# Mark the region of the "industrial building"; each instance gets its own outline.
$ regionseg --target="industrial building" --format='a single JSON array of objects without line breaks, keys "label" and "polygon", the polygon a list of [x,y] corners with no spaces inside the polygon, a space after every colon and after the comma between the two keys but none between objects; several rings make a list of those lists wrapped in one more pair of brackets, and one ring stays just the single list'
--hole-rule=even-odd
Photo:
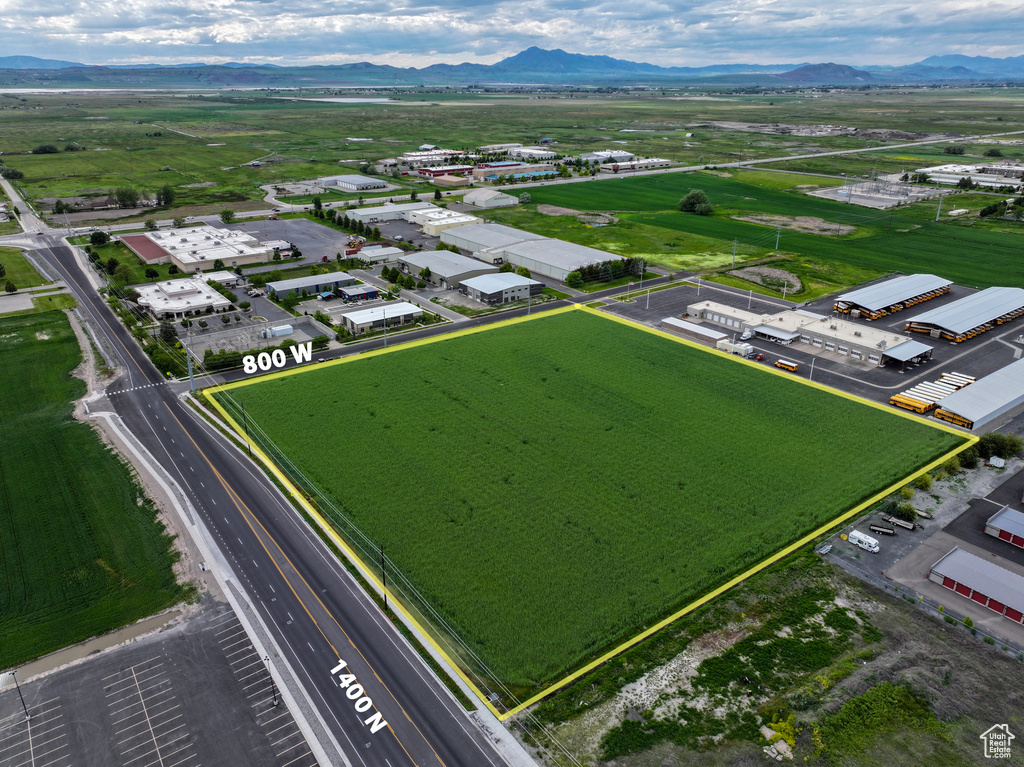
[{"label": "industrial building", "polygon": [[331,272],[325,274],[321,274],[267,283],[266,287],[271,297],[280,300],[294,292],[300,295],[304,292],[310,295],[316,295],[326,291],[333,292],[340,288],[356,284],[357,280],[345,272]]},{"label": "industrial building", "polygon": [[518,198],[495,189],[477,189],[467,193],[464,197],[462,201],[466,204],[481,208],[493,208],[513,206],[519,204]]},{"label": "industrial building", "polygon": [[246,232],[203,226],[121,235],[119,239],[134,253],[148,264],[174,263],[182,272],[191,273],[212,269],[214,263],[219,260],[228,268],[249,264],[266,262],[272,259],[278,243],[262,243]]},{"label": "industrial building", "polygon": [[1024,166],[1012,160],[1007,160],[999,163],[988,163],[979,165],[951,164],[918,169],[914,172],[927,174],[931,181],[938,184],[955,185],[963,178],[967,178],[982,187],[995,188],[1008,186],[1019,187],[1024,179]]},{"label": "industrial building", "polygon": [[957,546],[935,563],[930,570],[929,579],[1017,623],[1021,623],[1024,618],[1024,577],[962,549]]},{"label": "industrial building", "polygon": [[354,335],[359,335],[369,332],[414,323],[423,315],[423,310],[414,304],[407,302],[388,302],[381,305],[355,311],[340,315],[340,319],[345,328]]},{"label": "industrial building", "polygon": [[231,301],[212,288],[203,277],[188,277],[171,280],[165,280],[150,284],[131,286],[139,295],[137,303],[146,309],[157,319],[169,318],[176,319],[207,313],[226,311],[231,305]]},{"label": "industrial building", "polygon": [[543,290],[543,283],[511,272],[487,274],[465,280],[459,283],[458,290],[472,299],[491,305],[502,304],[534,297],[541,295]]},{"label": "industrial building", "polygon": [[472,179],[464,176],[445,175],[441,175],[432,178],[430,182],[436,186],[450,188],[468,187],[472,183]]},{"label": "industrial building", "polygon": [[772,315],[760,314],[709,301],[687,306],[688,317],[721,325],[735,331],[750,331],[757,337],[784,345],[799,343],[810,345],[812,351],[820,351],[875,365],[894,363],[920,362],[931,358],[933,349],[904,335],[802,310],[788,310]]},{"label": "industrial building", "polygon": [[447,165],[432,167],[420,167],[417,172],[420,176],[431,178],[459,174],[472,174],[474,167],[473,165],[466,165]]},{"label": "industrial building", "polygon": [[377,189],[383,189],[388,187],[387,183],[382,179],[353,174],[354,175],[342,175],[322,178],[318,180],[325,186],[336,186],[340,191],[351,192],[359,192]]},{"label": "industrial building", "polygon": [[582,267],[614,260],[624,260],[621,256],[596,249],[556,239],[546,239],[540,240],[527,240],[504,247],[501,251],[502,260],[528,268],[532,274],[541,275],[564,282],[570,272],[576,271]]},{"label": "industrial building", "polygon": [[554,151],[537,146],[523,147],[513,148],[508,151],[508,156],[512,158],[536,162],[539,161],[555,159],[558,155]]},{"label": "industrial building", "polygon": [[440,238],[442,242],[455,245],[461,249],[471,252],[474,257],[488,263],[499,264],[503,263],[502,249],[507,246],[527,240],[535,240],[546,239],[543,235],[535,234],[504,225],[492,223],[469,226],[443,232]]},{"label": "industrial building", "polygon": [[478,223],[479,219],[471,215],[447,209],[436,208],[409,212],[408,220],[422,227],[424,233],[430,236],[439,236],[442,232],[452,228]]},{"label": "industrial building", "polygon": [[497,272],[497,268],[480,261],[446,251],[424,251],[413,253],[406,253],[397,260],[402,269],[415,277],[419,277],[422,270],[429,269],[429,276],[421,277],[427,282],[445,289],[454,289],[462,282],[473,277]]},{"label": "industrial building", "polygon": [[662,329],[699,341],[713,344],[721,340],[729,338],[729,334],[674,317],[662,318],[660,325]]},{"label": "industrial building", "polygon": [[522,148],[522,143],[505,143],[503,144],[494,144],[481,146],[476,149],[481,154],[507,154],[510,150]]},{"label": "industrial building", "polygon": [[579,161],[588,161],[592,164],[617,163],[628,163],[636,160],[636,156],[632,153],[625,150],[613,150],[601,150],[593,152],[583,153],[579,155]]},{"label": "industrial building", "polygon": [[245,277],[229,271],[216,271],[203,274],[203,280],[208,282],[213,281],[226,288],[235,288],[245,283]]},{"label": "industrial building", "polygon": [[958,343],[972,338],[992,328],[1024,315],[1024,289],[1012,287],[991,287],[941,307],[910,318],[906,321],[905,330],[927,333],[934,338],[942,338]]},{"label": "industrial building", "polygon": [[915,274],[902,276],[852,291],[839,296],[835,301],[834,308],[837,312],[848,313],[853,317],[859,316],[873,320],[950,292],[952,285],[951,281],[929,274]]},{"label": "industrial building", "polygon": [[376,286],[365,284],[359,284],[357,285],[345,286],[338,288],[338,296],[344,300],[348,301],[369,300],[375,299],[379,297],[379,290]]},{"label": "industrial building", "polygon": [[425,202],[410,202],[401,204],[387,203],[382,205],[357,208],[347,211],[347,216],[351,219],[359,220],[363,223],[379,223],[398,219],[409,221],[408,215],[414,211],[434,209],[439,209],[435,205]]},{"label": "industrial building", "polygon": [[426,166],[433,166],[445,164],[450,164],[452,158],[463,156],[463,152],[456,150],[435,149],[435,150],[408,152],[396,158],[395,163],[409,167],[416,168]]},{"label": "industrial building", "polygon": [[647,158],[624,162],[616,162],[604,163],[600,165],[600,170],[604,172],[617,173],[622,172],[648,170],[652,169],[670,167],[673,163],[669,160],[661,158]]},{"label": "industrial building", "polygon": [[1024,549],[1024,514],[1012,509],[1007,506],[994,514],[986,521],[985,533],[1018,547]]},{"label": "industrial building", "polygon": [[994,427],[997,421],[1007,420],[1024,407],[1024,359],[1016,361],[960,390],[946,396],[935,413],[936,417],[967,429],[977,431]]},{"label": "industrial building", "polygon": [[502,174],[491,174],[483,177],[483,180],[490,183],[496,183],[504,180],[525,181],[531,181],[556,177],[559,174],[553,170],[539,170],[535,171],[530,171]]},{"label": "industrial building", "polygon": [[358,251],[357,257],[372,264],[387,263],[394,261],[399,256],[406,251],[399,248],[376,245],[365,247]]}]

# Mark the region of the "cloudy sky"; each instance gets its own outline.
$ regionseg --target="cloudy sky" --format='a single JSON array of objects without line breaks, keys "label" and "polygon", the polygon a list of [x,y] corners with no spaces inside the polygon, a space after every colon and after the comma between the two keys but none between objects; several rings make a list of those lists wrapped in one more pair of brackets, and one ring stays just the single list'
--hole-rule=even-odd
[{"label": "cloudy sky", "polygon": [[29,55],[94,64],[221,62],[234,61],[287,64],[322,64],[366,61],[412,67],[437,62],[492,63],[532,45],[676,66],[700,66],[719,63],[787,63],[832,61],[855,65],[912,63],[933,54],[959,53],[1000,57],[1024,54],[1024,4],[1017,0],[891,0],[839,3],[820,0],[450,0],[441,4],[419,0],[53,0],[0,0],[0,55]]}]

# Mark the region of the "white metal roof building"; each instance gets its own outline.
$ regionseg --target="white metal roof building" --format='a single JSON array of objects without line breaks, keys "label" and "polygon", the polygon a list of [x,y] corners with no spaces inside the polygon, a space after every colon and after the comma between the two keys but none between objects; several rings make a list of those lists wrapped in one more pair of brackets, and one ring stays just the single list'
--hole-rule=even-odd
[{"label": "white metal roof building", "polygon": [[717,331],[711,328],[697,324],[688,322],[674,317],[668,317],[661,320],[661,327],[674,333],[698,340],[713,343],[723,339],[728,339],[729,335],[723,332]]},{"label": "white metal roof building", "polygon": [[841,312],[857,312],[864,311],[871,314],[886,314],[898,307],[904,308],[949,292],[953,282],[931,274],[912,274],[898,277],[843,294],[836,299],[834,308]]},{"label": "white metal roof building", "polygon": [[563,282],[569,273],[577,270],[582,267],[614,260],[625,260],[621,256],[604,251],[560,240],[547,238],[522,241],[502,248],[500,254],[504,260],[529,269],[531,273],[537,273]]},{"label": "white metal roof building", "polygon": [[484,274],[497,272],[497,267],[447,251],[422,251],[413,253],[407,253],[397,259],[398,263],[404,267],[409,274],[418,277],[421,270],[429,269],[430,274],[426,281],[445,289],[454,289],[464,280]]},{"label": "white metal roof building", "polygon": [[941,307],[910,318],[906,322],[906,329],[918,332],[928,332],[934,337],[941,337],[957,342],[968,339],[995,326],[1024,315],[1024,289],[1013,287],[991,287]]},{"label": "white metal roof building", "polygon": [[300,294],[304,291],[308,294],[314,295],[329,290],[355,284],[357,280],[345,272],[330,272],[325,274],[321,274],[267,283],[266,287],[272,296],[280,299],[289,295],[293,291]]},{"label": "white metal roof building", "polygon": [[582,153],[578,156],[581,161],[588,160],[592,163],[624,163],[634,161],[636,158],[634,154],[625,150],[599,150],[594,152]]},{"label": "white metal roof building", "polygon": [[400,204],[388,203],[383,205],[358,208],[346,211],[346,215],[351,219],[355,219],[365,223],[373,223],[384,222],[397,219],[407,220],[410,213],[414,211],[433,209],[439,209],[435,205],[425,202],[409,202]]},{"label": "white metal roof building", "polygon": [[1010,543],[1024,549],[1024,514],[1006,506],[987,520],[985,528],[985,533]]},{"label": "white metal roof building", "polygon": [[930,570],[929,579],[953,591],[1018,623],[1024,619],[1024,577],[974,554],[956,547],[935,563]]},{"label": "white metal roof building", "polygon": [[527,240],[546,239],[541,235],[535,234],[492,222],[459,228],[454,231],[443,232],[441,236],[442,241],[473,253],[476,257],[491,263],[502,263],[502,258],[499,251],[506,246]]},{"label": "white metal roof building", "polygon": [[404,253],[402,249],[394,247],[378,246],[369,246],[363,248],[358,252],[357,257],[362,260],[367,261],[373,264],[391,262]]},{"label": "white metal roof building", "polygon": [[498,272],[479,276],[463,280],[459,285],[459,291],[472,299],[489,304],[500,304],[524,299],[542,294],[543,283],[511,272],[502,273]]},{"label": "white metal roof building", "polygon": [[389,302],[373,307],[359,310],[340,315],[341,321],[348,330],[355,335],[359,335],[371,331],[393,326],[411,323],[423,315],[423,310],[417,305],[403,301],[401,302]]},{"label": "white metal roof building", "polygon": [[999,419],[1007,418],[1024,407],[1024,359],[1018,360],[995,372],[949,395],[942,400],[940,409],[934,412],[937,417],[968,429],[977,431],[989,426]]},{"label": "white metal roof building", "polygon": [[150,284],[133,286],[133,290],[139,293],[138,305],[147,308],[155,318],[177,318],[204,313],[208,310],[217,311],[224,311],[231,305],[230,301],[212,288],[203,277],[188,277],[171,280],[166,280]]},{"label": "white metal roof building", "polygon": [[119,240],[147,263],[173,263],[184,272],[194,272],[211,268],[218,259],[227,267],[270,261],[274,250],[269,244],[260,242],[250,234],[239,230],[221,229],[210,226],[199,226],[122,235]]},{"label": "white metal roof building", "polygon": [[463,198],[464,203],[478,207],[485,208],[492,208],[519,205],[519,199],[512,195],[500,191],[496,189],[478,189],[467,193]]},{"label": "white metal roof building", "polygon": [[351,173],[350,175],[341,175],[322,178],[318,180],[325,185],[335,186],[344,191],[357,192],[375,189],[386,188],[388,184],[384,180]]},{"label": "white metal roof building", "polygon": [[478,223],[479,219],[471,215],[441,208],[413,211],[408,214],[409,221],[422,227],[424,233],[430,236],[439,236],[441,232],[454,228]]}]

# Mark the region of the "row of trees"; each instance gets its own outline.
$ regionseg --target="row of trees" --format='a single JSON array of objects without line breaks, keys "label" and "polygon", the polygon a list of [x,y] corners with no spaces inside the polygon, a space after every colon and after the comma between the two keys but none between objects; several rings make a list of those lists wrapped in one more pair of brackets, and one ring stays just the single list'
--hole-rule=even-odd
[{"label": "row of trees", "polygon": [[572,288],[581,288],[587,282],[606,282],[632,274],[641,275],[647,265],[644,259],[634,258],[625,258],[618,260],[610,260],[581,267],[577,270],[569,273],[566,279],[566,285]]}]

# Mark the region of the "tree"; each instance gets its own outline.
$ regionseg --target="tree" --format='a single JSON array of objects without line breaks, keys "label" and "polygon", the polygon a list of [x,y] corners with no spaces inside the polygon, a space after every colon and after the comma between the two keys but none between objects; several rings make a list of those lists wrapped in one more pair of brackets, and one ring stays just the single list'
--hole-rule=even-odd
[{"label": "tree", "polygon": [[32,154],[55,154],[59,152],[58,147],[52,144],[42,144],[30,150]]},{"label": "tree", "polygon": [[229,224],[235,221],[235,212],[230,209],[225,209],[220,212],[220,220],[225,224]]},{"label": "tree", "polygon": [[177,217],[173,219],[172,223],[175,228],[180,228],[184,227],[186,222],[183,217]]},{"label": "tree", "polygon": [[423,267],[419,272],[419,276],[425,279],[429,280],[431,276],[431,270],[427,267]]},{"label": "tree", "polygon": [[943,148],[944,153],[952,155],[965,155],[965,147],[962,145],[950,145]]},{"label": "tree", "polygon": [[213,270],[223,270],[225,267],[223,260],[219,259],[215,259],[213,266]]},{"label": "tree", "polygon": [[173,263],[168,266],[168,275],[174,275],[179,273],[179,268]]},{"label": "tree", "polygon": [[504,262],[499,269],[499,273],[509,273],[515,271],[516,267],[513,263],[509,262]]},{"label": "tree", "polygon": [[19,180],[24,178],[24,173],[17,169],[5,166],[0,166],[0,174],[4,179],[13,180]]},{"label": "tree", "polygon": [[703,190],[697,189],[693,189],[679,201],[679,209],[683,212],[696,212],[697,206],[703,204],[710,204],[706,194]]},{"label": "tree", "polygon": [[440,201],[442,198],[442,194],[440,190],[441,189],[436,189],[434,193],[434,195],[433,199],[436,201]]},{"label": "tree", "polygon": [[312,202],[314,210],[318,211],[322,210],[323,206],[320,196],[315,196],[312,198]]},{"label": "tree", "polygon": [[418,199],[418,194],[415,190],[411,192],[410,196],[410,200],[415,201],[419,200]]},{"label": "tree", "polygon": [[520,266],[515,269],[515,274],[527,278],[531,278],[531,273],[529,269],[524,266]]},{"label": "tree", "polygon": [[994,456],[1006,459],[1012,458],[1021,452],[1024,441],[1016,435],[990,432],[983,435],[976,445],[981,457],[986,459]]},{"label": "tree", "polygon": [[131,267],[127,264],[121,264],[116,267],[112,276],[121,284],[125,285],[132,281],[134,273]]},{"label": "tree", "polygon": [[527,204],[531,202],[532,198],[529,193],[524,193],[519,196],[519,202],[522,204]]},{"label": "tree", "polygon": [[167,183],[156,192],[156,202],[158,206],[168,207],[172,205],[176,196],[174,189]]},{"label": "tree", "polygon": [[426,282],[422,280],[418,280],[416,284],[416,288],[421,290],[426,288]]},{"label": "tree", "polygon": [[159,336],[162,341],[167,344],[172,345],[177,342],[178,338],[177,330],[174,325],[170,320],[165,319],[160,321],[159,332]]},{"label": "tree", "polygon": [[913,506],[910,503],[904,502],[896,505],[896,507],[892,514],[895,518],[908,522],[912,522],[917,519],[917,515]]},{"label": "tree", "polygon": [[0,278],[2,278],[6,277],[6,268],[1,262],[0,264]]},{"label": "tree", "polygon": [[984,156],[989,157],[1002,157],[1003,155],[1001,149],[997,148],[991,148],[984,151]]},{"label": "tree", "polygon": [[565,283],[569,288],[579,289],[583,287],[584,283],[582,276],[579,271],[575,271],[568,273]]},{"label": "tree", "polygon": [[153,231],[157,230],[158,226],[156,221],[151,218],[147,218],[144,223],[145,227],[148,231]]},{"label": "tree", "polygon": [[5,286],[5,291],[10,294],[14,293],[18,290],[15,285],[11,280],[7,280]]},{"label": "tree", "polygon": [[105,269],[108,275],[113,275],[115,271],[120,264],[119,260],[114,257],[110,257],[105,263]]},{"label": "tree", "polygon": [[191,320],[187,318],[183,318],[180,322],[181,327],[187,329],[193,324]]},{"label": "tree", "polygon": [[141,198],[140,192],[134,188],[129,186],[118,187],[113,191],[113,196],[119,207],[124,208],[133,208],[138,206]]},{"label": "tree", "polygon": [[93,246],[101,246],[106,244],[110,241],[110,237],[108,233],[101,231],[93,231],[90,236],[90,244]]},{"label": "tree", "polygon": [[154,280],[158,278],[159,273],[155,268],[150,267],[145,270],[144,274],[147,279]]},{"label": "tree", "polygon": [[202,329],[206,329],[208,327],[208,323],[207,321],[203,319],[199,319],[197,322],[198,326]]},{"label": "tree", "polygon": [[63,151],[68,152],[84,151],[85,147],[80,144],[76,142],[70,142],[64,146]]},{"label": "tree", "polygon": [[376,241],[381,239],[381,232],[379,228],[375,226],[372,231],[370,236],[372,240]]},{"label": "tree", "polygon": [[694,213],[701,216],[707,216],[712,215],[713,211],[713,207],[710,203],[706,202],[704,203],[698,204],[694,210]]},{"label": "tree", "polygon": [[53,213],[58,214],[74,212],[74,206],[61,200],[57,200],[53,206]]},{"label": "tree", "polygon": [[245,311],[249,310],[251,306],[251,302],[247,301],[241,301],[238,306],[241,310]]}]

